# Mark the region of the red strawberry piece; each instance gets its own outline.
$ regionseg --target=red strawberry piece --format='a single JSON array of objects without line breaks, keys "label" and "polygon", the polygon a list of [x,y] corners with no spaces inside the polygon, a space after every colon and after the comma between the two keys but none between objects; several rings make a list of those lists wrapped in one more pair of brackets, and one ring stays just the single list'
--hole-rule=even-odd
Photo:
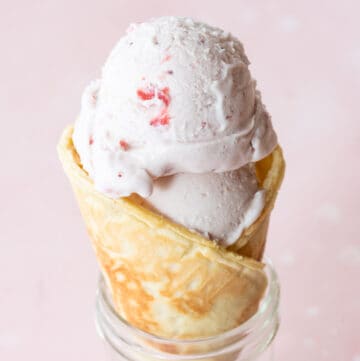
[{"label": "red strawberry piece", "polygon": [[146,100],[150,100],[154,98],[155,94],[155,89],[153,87],[149,87],[145,89],[138,89],[137,92],[137,96],[141,99],[145,101]]},{"label": "red strawberry piece", "polygon": [[169,124],[170,120],[170,118],[166,111],[165,111],[159,116],[154,118],[150,121],[150,125],[153,126],[164,126]]},{"label": "red strawberry piece", "polygon": [[120,139],[119,144],[122,150],[127,151],[129,149],[129,145],[125,140],[121,140]]},{"label": "red strawberry piece", "polygon": [[159,90],[157,94],[158,99],[162,101],[166,107],[170,104],[170,99],[169,88],[167,87],[164,88]]}]

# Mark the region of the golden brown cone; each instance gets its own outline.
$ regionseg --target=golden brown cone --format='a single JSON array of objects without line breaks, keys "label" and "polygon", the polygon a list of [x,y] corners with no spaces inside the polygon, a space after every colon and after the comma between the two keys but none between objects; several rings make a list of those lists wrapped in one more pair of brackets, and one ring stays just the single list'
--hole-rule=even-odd
[{"label": "golden brown cone", "polygon": [[[75,193],[102,271],[113,295],[113,301],[118,313],[131,324],[152,334],[169,338],[194,338],[215,335],[240,325],[255,313],[266,288],[267,282],[262,263],[243,257],[220,247],[200,235],[170,221],[164,217],[140,206],[134,197],[111,199],[96,191],[91,180],[81,166],[71,138],[73,129],[70,125],[64,132],[58,146],[59,155],[65,171],[69,178]],[[260,225],[266,228],[269,212],[265,211],[259,218]],[[245,231],[245,235],[251,243],[250,234],[257,234],[256,220],[250,233]],[[274,196],[269,201],[269,207],[271,211]],[[282,160],[280,148],[275,151]],[[263,177],[263,185],[266,186],[266,177]]]}]

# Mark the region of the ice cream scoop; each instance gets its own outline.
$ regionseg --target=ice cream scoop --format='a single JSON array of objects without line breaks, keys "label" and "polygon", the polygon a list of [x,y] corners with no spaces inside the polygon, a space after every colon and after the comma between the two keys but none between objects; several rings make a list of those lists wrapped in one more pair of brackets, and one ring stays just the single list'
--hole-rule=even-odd
[{"label": "ice cream scoop", "polygon": [[236,169],[266,156],[273,150],[277,142],[269,117],[255,88],[255,82],[251,77],[248,67],[249,62],[239,41],[230,34],[218,29],[188,18],[164,17],[147,22],[130,26],[126,35],[118,42],[103,67],[101,80],[91,83],[84,93],[80,115],[76,123],[73,139],[84,168],[93,179],[98,190],[114,198],[136,193],[147,198],[152,193],[153,179],[182,172],[191,173],[225,172]]},{"label": "ice cream scoop", "polygon": [[157,179],[154,183],[154,189],[152,195],[144,201],[144,204],[174,221],[200,233],[206,237],[216,241],[224,246],[228,246],[234,243],[240,236],[245,228],[251,225],[259,216],[263,208],[265,200],[264,190],[259,189],[253,165],[247,165],[237,170],[222,173],[188,174],[182,173]]}]

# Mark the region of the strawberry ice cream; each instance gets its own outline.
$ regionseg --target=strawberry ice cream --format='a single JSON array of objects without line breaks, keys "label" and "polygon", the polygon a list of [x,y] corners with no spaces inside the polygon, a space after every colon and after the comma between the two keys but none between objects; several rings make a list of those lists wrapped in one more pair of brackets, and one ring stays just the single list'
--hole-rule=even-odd
[{"label": "strawberry ice cream", "polygon": [[241,43],[229,33],[188,18],[165,17],[131,26],[112,51],[103,68],[101,79],[91,83],[84,92],[80,114],[75,125],[73,141],[83,166],[93,180],[97,190],[113,198],[123,197],[135,192],[146,199],[143,204],[165,215],[174,221],[227,245],[235,241],[245,227],[257,218],[263,207],[263,191],[258,187],[252,163],[265,157],[275,148],[277,141],[269,116],[264,107],[248,68],[249,63]]}]

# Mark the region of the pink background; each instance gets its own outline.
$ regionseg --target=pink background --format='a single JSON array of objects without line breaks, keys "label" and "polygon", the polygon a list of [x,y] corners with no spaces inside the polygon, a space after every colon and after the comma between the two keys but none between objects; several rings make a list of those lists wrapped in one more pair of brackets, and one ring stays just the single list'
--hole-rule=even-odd
[{"label": "pink background", "polygon": [[2,136],[0,144],[1,184],[0,325],[0,360],[103,360],[102,347],[95,332],[93,321],[94,296],[97,274],[96,262],[73,196],[55,153],[55,145],[64,126],[74,121],[79,109],[81,92],[87,83],[96,77],[108,53],[129,23],[161,15],[189,15],[229,30],[243,41],[252,64],[251,68],[270,112],[287,160],[287,174],[272,219],[271,230],[267,249],[277,268],[282,282],[282,325],[277,339],[276,361],[360,360],[360,287],[359,196],[360,170],[359,164],[360,136],[359,100],[360,88],[360,29],[358,17],[360,10],[359,1],[229,1],[156,1],[15,0],[2,2],[0,11],[1,81],[0,87]]}]

